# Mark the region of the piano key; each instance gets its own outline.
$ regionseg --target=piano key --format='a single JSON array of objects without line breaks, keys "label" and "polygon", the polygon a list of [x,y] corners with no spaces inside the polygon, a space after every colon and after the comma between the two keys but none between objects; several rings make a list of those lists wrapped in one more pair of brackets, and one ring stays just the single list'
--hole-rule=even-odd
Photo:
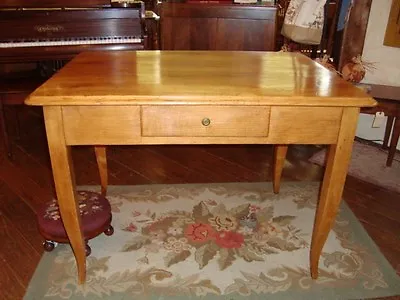
[{"label": "piano key", "polygon": [[139,43],[143,42],[142,38],[135,37],[123,38],[107,38],[101,37],[103,38],[96,38],[91,40],[89,39],[66,39],[53,41],[51,40],[38,41],[8,42],[0,42],[0,48],[28,47],[52,46],[69,45],[102,44],[109,44],[116,43],[120,44],[131,43]]}]

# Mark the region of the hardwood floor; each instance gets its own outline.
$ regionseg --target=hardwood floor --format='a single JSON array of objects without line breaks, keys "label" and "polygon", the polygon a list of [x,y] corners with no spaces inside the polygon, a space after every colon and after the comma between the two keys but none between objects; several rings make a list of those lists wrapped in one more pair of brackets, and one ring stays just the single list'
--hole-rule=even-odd
[{"label": "hardwood floor", "polygon": [[[51,199],[54,193],[52,177],[42,117],[41,108],[21,107],[20,112],[21,134],[18,140],[13,126],[15,120],[11,119],[14,115],[8,106],[6,113],[11,118],[7,122],[13,142],[14,161],[7,160],[2,142],[0,152],[0,299],[21,299],[43,251],[41,237],[36,228],[35,212],[40,204]],[[172,146],[108,147],[109,184],[186,183],[261,181],[271,181],[272,146],[255,145],[243,146],[207,145],[209,146]],[[348,176],[343,197],[395,269],[400,275],[400,194],[388,191]],[[312,146],[290,146],[282,180],[321,180],[323,169],[306,161],[319,148]],[[75,147],[73,151],[77,184],[98,184],[99,180],[93,147]],[[400,299],[400,297],[393,297],[389,299]]]}]

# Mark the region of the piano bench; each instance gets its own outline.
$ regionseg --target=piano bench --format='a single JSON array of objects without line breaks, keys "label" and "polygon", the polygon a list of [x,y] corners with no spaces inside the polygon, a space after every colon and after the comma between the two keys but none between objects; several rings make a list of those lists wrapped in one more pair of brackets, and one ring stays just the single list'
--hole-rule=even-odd
[{"label": "piano bench", "polygon": [[[98,193],[90,191],[78,191],[78,197],[83,233],[86,244],[86,256],[90,255],[91,251],[88,241],[104,232],[105,234],[109,236],[113,234],[114,230],[111,224],[112,217],[111,212],[111,207],[106,197],[105,197]],[[68,237],[61,219],[58,205],[56,200],[53,200],[41,206],[37,213],[39,233],[45,238],[45,242],[43,243],[45,251],[52,251],[57,243],[69,243]]]},{"label": "piano bench", "polygon": [[[17,74],[11,73],[12,74],[7,73],[1,76],[0,77],[0,125],[2,129],[1,133],[3,138],[4,143],[8,158],[12,158],[12,154],[11,143],[7,126],[6,121],[6,114],[4,109],[4,105],[23,105],[26,97],[44,82],[45,78],[39,78],[37,72],[28,71],[30,72],[18,72]],[[16,108],[15,110],[17,126],[17,136],[19,133],[19,129],[18,114]]]}]

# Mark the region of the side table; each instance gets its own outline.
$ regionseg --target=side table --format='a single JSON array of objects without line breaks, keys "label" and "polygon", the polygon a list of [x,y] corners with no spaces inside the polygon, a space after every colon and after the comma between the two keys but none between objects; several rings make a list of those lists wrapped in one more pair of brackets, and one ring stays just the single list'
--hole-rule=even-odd
[{"label": "side table", "polygon": [[[377,112],[383,112],[388,118],[386,125],[385,133],[383,143],[383,148],[385,149],[389,148],[389,151],[387,159],[386,164],[389,168],[392,165],[400,135],[400,87],[382,85],[368,84],[370,88],[369,91],[370,95],[378,101],[378,105],[374,107],[366,107],[361,109],[361,113],[371,114],[375,114]],[[389,143],[389,139],[392,132],[392,136]]]}]

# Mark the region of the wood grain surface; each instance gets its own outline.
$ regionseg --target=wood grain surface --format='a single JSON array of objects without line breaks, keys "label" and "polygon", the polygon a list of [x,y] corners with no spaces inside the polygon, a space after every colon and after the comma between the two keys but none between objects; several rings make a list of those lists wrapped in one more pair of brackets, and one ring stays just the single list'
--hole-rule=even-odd
[{"label": "wood grain surface", "polygon": [[222,51],[122,51],[118,52],[88,52],[80,54],[48,81],[27,98],[26,104],[43,106],[50,105],[167,105],[203,105],[207,104],[218,105],[277,105],[300,106],[372,106],[376,103],[368,94],[340,78],[336,73],[329,71],[307,57],[299,53]]}]

